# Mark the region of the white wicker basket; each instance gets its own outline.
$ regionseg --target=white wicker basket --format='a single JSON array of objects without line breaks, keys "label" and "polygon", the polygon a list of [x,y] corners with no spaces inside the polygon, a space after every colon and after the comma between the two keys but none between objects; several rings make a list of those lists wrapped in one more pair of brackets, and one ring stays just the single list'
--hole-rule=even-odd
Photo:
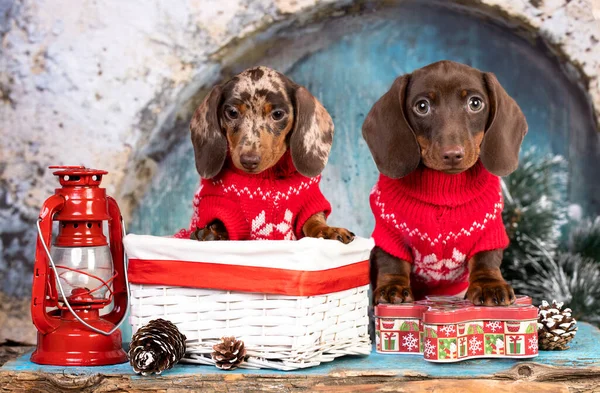
[{"label": "white wicker basket", "polygon": [[151,236],[128,235],[124,242],[129,261],[131,296],[131,324],[133,333],[152,319],[161,318],[173,321],[187,338],[187,352],[184,361],[201,364],[213,364],[210,354],[213,346],[224,336],[233,336],[244,341],[249,357],[242,367],[288,370],[314,366],[344,355],[368,355],[371,350],[368,328],[368,256],[373,244],[371,240],[357,238],[348,246],[336,241],[306,238],[298,241],[203,242]]}]

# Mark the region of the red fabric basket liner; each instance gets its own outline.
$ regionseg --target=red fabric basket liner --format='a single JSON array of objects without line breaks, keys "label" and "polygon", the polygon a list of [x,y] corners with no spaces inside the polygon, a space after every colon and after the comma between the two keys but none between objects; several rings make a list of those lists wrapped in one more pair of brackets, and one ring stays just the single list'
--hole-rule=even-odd
[{"label": "red fabric basket liner", "polygon": [[[369,284],[369,265],[368,258],[372,242],[367,239],[357,238],[349,246],[333,240],[313,239],[304,239],[297,241],[198,242],[189,240],[148,236],[128,235],[124,242],[129,261],[128,269],[129,281],[134,284],[157,285],[201,288],[232,291],[277,294],[292,296],[314,296],[347,290]],[[218,259],[221,254],[225,261],[239,260],[241,264],[225,263]],[[265,257],[261,258],[260,248],[265,249]],[[299,270],[304,266],[308,270]]]}]

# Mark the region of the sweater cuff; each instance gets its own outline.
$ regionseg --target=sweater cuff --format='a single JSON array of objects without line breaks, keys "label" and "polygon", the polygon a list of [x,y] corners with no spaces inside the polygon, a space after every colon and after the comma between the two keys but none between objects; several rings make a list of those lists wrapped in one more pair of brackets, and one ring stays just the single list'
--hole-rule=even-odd
[{"label": "sweater cuff", "polygon": [[410,249],[403,240],[400,231],[389,228],[381,223],[376,221],[375,229],[372,235],[376,246],[380,247],[384,251],[393,256],[412,264],[413,262],[413,256]]},{"label": "sweater cuff", "polygon": [[238,205],[223,197],[213,196],[206,196],[201,199],[198,206],[198,219],[196,223],[197,228],[203,228],[215,220],[221,221],[225,226],[230,240],[248,240],[250,237],[250,228],[248,223],[245,218],[241,213]]},{"label": "sweater cuff", "polygon": [[190,238],[192,231],[188,229],[181,229],[180,231],[173,235],[174,238],[183,239],[190,239]]},{"label": "sweater cuff", "polygon": [[307,194],[303,201],[301,209],[297,216],[295,226],[295,235],[298,240],[304,237],[303,226],[310,217],[318,213],[323,212],[326,218],[331,214],[331,205],[323,195],[317,185],[313,192]]}]

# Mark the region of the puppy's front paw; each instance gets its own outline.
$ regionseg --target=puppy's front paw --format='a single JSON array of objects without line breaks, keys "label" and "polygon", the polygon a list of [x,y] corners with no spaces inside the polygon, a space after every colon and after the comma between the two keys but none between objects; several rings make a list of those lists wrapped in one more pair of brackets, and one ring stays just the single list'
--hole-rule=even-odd
[{"label": "puppy's front paw", "polygon": [[373,294],[373,301],[374,305],[381,304],[393,304],[410,303],[414,301],[414,298],[410,286],[411,285],[398,283],[398,284],[391,283],[377,287]]},{"label": "puppy's front paw", "polygon": [[352,242],[354,240],[355,234],[346,229],[342,228],[332,227],[327,226],[320,230],[315,237],[318,238],[323,238],[328,239],[337,240],[345,244]]},{"label": "puppy's front paw", "polygon": [[481,278],[470,283],[465,298],[471,301],[474,305],[499,306],[509,305],[515,302],[515,296],[513,288],[505,281],[494,278]]},{"label": "puppy's front paw", "polygon": [[229,237],[225,227],[221,222],[216,221],[203,228],[198,228],[190,234],[190,239],[194,240],[203,241],[229,240]]}]

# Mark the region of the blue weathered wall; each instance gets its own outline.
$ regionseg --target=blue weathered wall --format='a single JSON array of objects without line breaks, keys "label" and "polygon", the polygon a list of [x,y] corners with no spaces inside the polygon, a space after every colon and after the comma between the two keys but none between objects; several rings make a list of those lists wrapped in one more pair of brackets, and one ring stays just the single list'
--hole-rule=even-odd
[{"label": "blue weathered wall", "polygon": [[[594,129],[591,110],[584,95],[564,75],[557,62],[536,43],[526,41],[504,28],[478,18],[443,8],[410,5],[388,9],[362,17],[346,17],[353,27],[324,48],[304,55],[296,62],[291,61],[284,71],[297,82],[303,84],[322,101],[331,114],[337,128],[329,164],[323,175],[322,189],[334,207],[330,223],[350,228],[359,235],[369,236],[373,226],[368,200],[369,192],[377,177],[377,172],[361,134],[361,125],[372,104],[388,89],[395,77],[441,59],[450,59],[495,73],[502,84],[521,106],[528,120],[530,131],[525,141],[525,147],[536,146],[541,150],[564,154],[570,161],[570,195],[573,202],[584,204],[589,213],[600,211],[600,181],[591,164],[599,162],[599,138]],[[191,199],[198,182],[189,138],[185,138],[176,149],[167,155],[135,215],[130,227],[133,232],[161,235],[170,234],[187,225],[191,212]],[[330,25],[320,32],[307,33],[316,41],[342,27],[343,20]],[[269,64],[268,58],[258,62]]]}]

